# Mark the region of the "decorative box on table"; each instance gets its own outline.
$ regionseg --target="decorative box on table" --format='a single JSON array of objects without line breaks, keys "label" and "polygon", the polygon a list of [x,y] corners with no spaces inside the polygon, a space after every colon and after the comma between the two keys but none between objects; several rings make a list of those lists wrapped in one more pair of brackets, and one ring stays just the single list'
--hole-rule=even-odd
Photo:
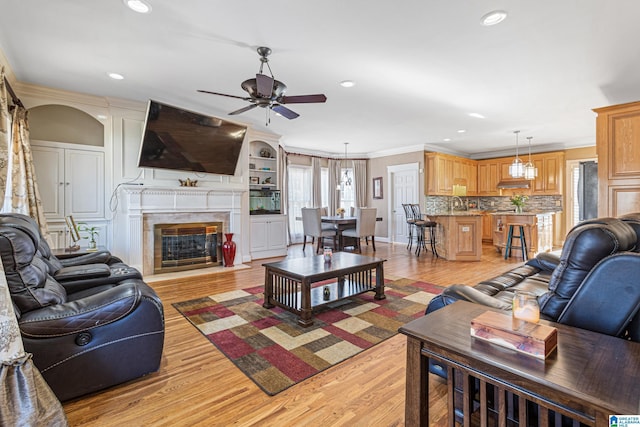
[{"label": "decorative box on table", "polygon": [[533,356],[540,359],[544,359],[557,347],[557,329],[550,326],[518,320],[509,315],[488,311],[471,320],[471,335],[476,338],[480,339]]}]

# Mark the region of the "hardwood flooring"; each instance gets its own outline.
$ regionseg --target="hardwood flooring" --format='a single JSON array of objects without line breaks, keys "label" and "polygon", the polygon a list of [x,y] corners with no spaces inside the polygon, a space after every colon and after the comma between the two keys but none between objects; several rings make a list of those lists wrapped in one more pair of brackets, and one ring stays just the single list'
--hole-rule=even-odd
[{"label": "hardwood flooring", "polygon": [[[153,283],[164,304],[166,324],[165,347],[160,370],[145,377],[63,404],[71,426],[266,426],[404,426],[405,362],[406,338],[400,334],[272,397],[265,394],[172,307],[172,303],[222,292],[250,287],[264,282],[264,269],[261,264],[273,260],[255,260],[248,269]],[[473,284],[501,273],[523,262],[519,260],[505,260],[489,245],[484,246],[482,262],[451,262],[435,258],[429,253],[417,257],[403,246],[378,243],[375,256],[385,258],[385,277],[392,279],[403,277],[446,286],[456,283]],[[432,401],[433,425],[441,425],[446,418],[446,388],[442,382],[433,380],[439,394]],[[303,256],[302,245],[295,245],[289,251],[289,256]],[[374,255],[371,246],[363,246],[363,255]],[[314,250],[307,245],[306,256]]]}]

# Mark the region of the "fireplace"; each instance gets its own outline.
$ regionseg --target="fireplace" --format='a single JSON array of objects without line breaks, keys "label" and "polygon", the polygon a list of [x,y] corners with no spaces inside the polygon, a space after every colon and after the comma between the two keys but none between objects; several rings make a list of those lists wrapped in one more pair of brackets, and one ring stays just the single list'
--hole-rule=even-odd
[{"label": "fireplace", "polygon": [[209,222],[207,223],[154,224],[154,274],[178,271],[222,265],[222,256],[221,251],[223,222]]},{"label": "fireplace", "polygon": [[[248,209],[242,209],[242,198],[246,191],[220,190],[210,188],[190,187],[168,188],[124,185],[120,187],[118,211],[114,218],[114,229],[113,252],[121,256],[127,264],[142,271],[144,276],[155,274],[154,259],[155,240],[154,236],[155,224],[221,223],[217,231],[218,246],[222,243],[220,233],[234,233],[234,240],[237,244],[236,262],[249,261],[248,252],[244,251],[246,237],[243,232],[242,223],[244,214],[248,218]],[[198,268],[198,266],[188,265],[183,267]],[[216,258],[221,261],[219,251]]]}]

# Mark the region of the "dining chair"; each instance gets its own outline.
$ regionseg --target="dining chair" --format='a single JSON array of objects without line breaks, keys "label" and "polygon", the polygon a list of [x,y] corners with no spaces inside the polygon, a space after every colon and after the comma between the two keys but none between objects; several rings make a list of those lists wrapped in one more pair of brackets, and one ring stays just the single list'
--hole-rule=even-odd
[{"label": "dining chair", "polygon": [[375,234],[376,216],[377,208],[358,208],[355,213],[356,219],[356,228],[344,230],[342,233],[342,237],[351,237],[356,239],[356,249],[361,253],[360,239],[371,237],[373,251],[376,251],[375,244]]},{"label": "dining chair", "polygon": [[305,252],[307,235],[313,239],[317,238],[318,240],[316,251],[317,254],[324,243],[324,237],[330,237],[333,239],[333,247],[336,248],[336,241],[337,231],[333,226],[329,227],[329,224],[324,224],[324,228],[321,219],[321,208],[302,208],[303,234],[303,252]]}]

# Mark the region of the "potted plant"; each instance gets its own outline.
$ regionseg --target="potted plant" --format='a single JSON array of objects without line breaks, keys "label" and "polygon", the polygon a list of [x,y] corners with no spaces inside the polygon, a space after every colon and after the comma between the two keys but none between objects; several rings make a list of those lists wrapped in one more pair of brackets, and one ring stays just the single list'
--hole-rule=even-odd
[{"label": "potted plant", "polygon": [[88,235],[81,237],[84,239],[89,239],[88,250],[96,250],[97,248],[96,238],[99,234],[99,228],[95,226],[90,226],[85,223],[78,223],[77,229],[79,233],[88,233]]},{"label": "potted plant", "polygon": [[516,209],[516,213],[522,213],[522,210],[525,203],[528,199],[529,197],[526,195],[516,195],[518,194],[511,196],[510,200],[513,205],[515,205]]},{"label": "potted plant", "polygon": [[337,208],[336,212],[337,216],[338,214],[341,218],[344,217],[345,211],[345,209],[341,207],[339,208]]}]

